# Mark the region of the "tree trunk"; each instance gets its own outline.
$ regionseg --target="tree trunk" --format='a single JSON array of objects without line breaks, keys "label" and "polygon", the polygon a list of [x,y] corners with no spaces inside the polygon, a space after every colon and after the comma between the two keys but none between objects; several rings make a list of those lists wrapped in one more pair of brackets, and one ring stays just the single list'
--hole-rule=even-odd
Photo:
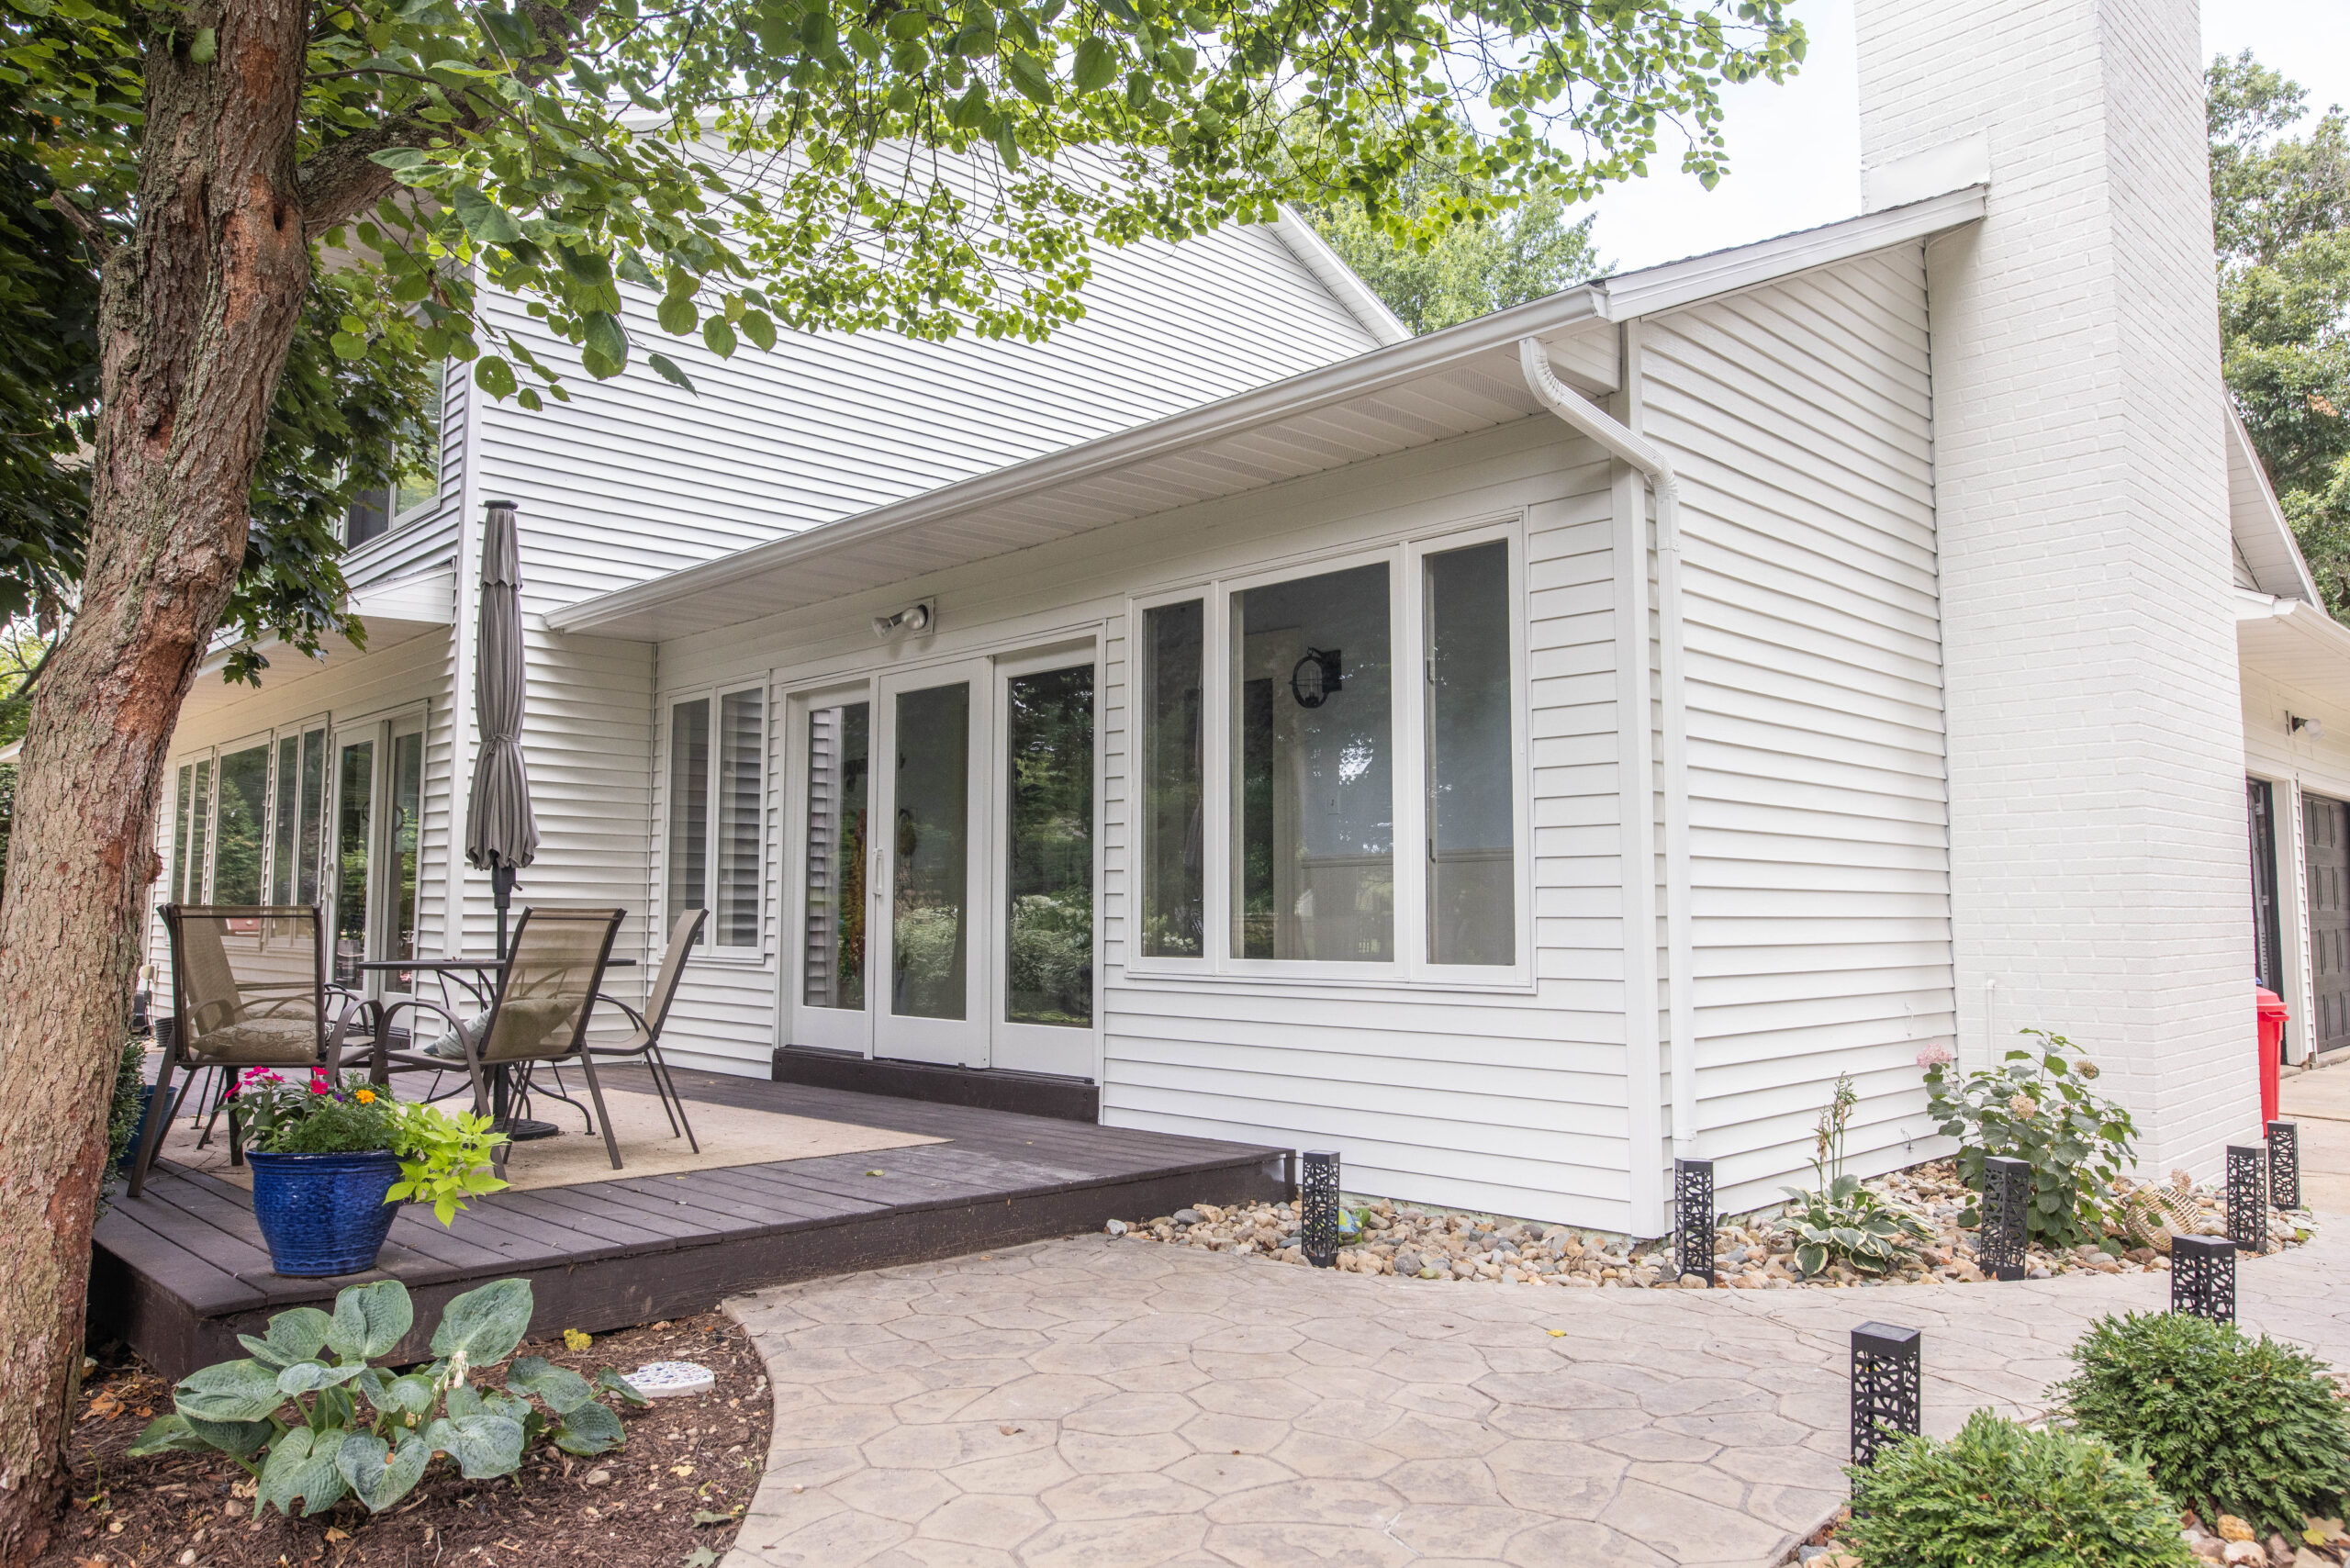
[{"label": "tree trunk", "polygon": [[146,108],[136,229],[105,264],[100,317],[103,402],[93,457],[90,546],[81,609],[37,689],[26,739],[0,924],[0,1237],[8,1238],[9,1266],[0,1272],[0,1562],[27,1562],[42,1546],[61,1499],[114,1062],[125,1036],[129,987],[150,924],[155,818],[173,723],[224,607],[244,553],[249,499],[266,420],[309,274],[304,217],[297,198],[295,148],[308,18],[302,0],[199,0],[184,9],[155,11],[145,59]]}]

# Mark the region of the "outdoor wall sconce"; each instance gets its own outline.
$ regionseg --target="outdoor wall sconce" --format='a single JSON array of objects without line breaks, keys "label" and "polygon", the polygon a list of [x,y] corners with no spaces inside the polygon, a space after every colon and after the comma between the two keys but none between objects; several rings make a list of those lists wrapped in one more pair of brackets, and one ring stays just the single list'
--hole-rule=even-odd
[{"label": "outdoor wall sconce", "polygon": [[2324,734],[2324,727],[2322,719],[2288,714],[2288,733],[2295,734],[2306,734],[2307,737],[2312,740],[2322,739]]},{"label": "outdoor wall sconce", "polygon": [[1675,1159],[1673,1162],[1676,1223],[1675,1235],[1675,1278],[1696,1274],[1711,1285],[1717,1282],[1713,1242],[1716,1226],[1714,1162],[1710,1159]]},{"label": "outdoor wall sconce", "polygon": [[934,629],[935,617],[934,605],[930,601],[923,601],[887,616],[875,616],[870,623],[876,639],[886,640],[901,631],[911,634],[920,634]]},{"label": "outdoor wall sconce", "polygon": [[2028,1160],[2007,1157],[1987,1157],[1984,1162],[1984,1191],[1976,1249],[1981,1265],[1998,1281],[2014,1281],[2025,1278],[2028,1243],[2026,1220],[2031,1193],[2031,1170]]},{"label": "outdoor wall sconce", "polygon": [[1317,1268],[1331,1268],[1336,1262],[1339,1242],[1340,1155],[1331,1151],[1307,1151],[1302,1157],[1300,1246],[1306,1261]]},{"label": "outdoor wall sconce", "polygon": [[2300,1208],[2297,1124],[2288,1121],[2270,1121],[2266,1124],[2271,1204],[2281,1211]]},{"label": "outdoor wall sconce", "polygon": [[2266,1151],[2261,1146],[2228,1146],[2225,1196],[2228,1233],[2238,1249],[2257,1255],[2265,1251],[2266,1234]]},{"label": "outdoor wall sconce", "polygon": [[2203,1316],[2216,1322],[2232,1323],[2235,1316],[2236,1247],[2232,1239],[2216,1237],[2176,1236],[2171,1245],[2170,1310],[2174,1313]]},{"label": "outdoor wall sconce", "polygon": [[1294,699],[1303,709],[1315,709],[1323,705],[1329,696],[1342,690],[1341,654],[1339,650],[1321,650],[1309,647],[1294,667],[1289,684]]},{"label": "outdoor wall sconce", "polygon": [[1867,1321],[1851,1331],[1851,1450],[1854,1463],[1864,1466],[1872,1463],[1880,1448],[1921,1431],[1921,1336],[1917,1329]]}]

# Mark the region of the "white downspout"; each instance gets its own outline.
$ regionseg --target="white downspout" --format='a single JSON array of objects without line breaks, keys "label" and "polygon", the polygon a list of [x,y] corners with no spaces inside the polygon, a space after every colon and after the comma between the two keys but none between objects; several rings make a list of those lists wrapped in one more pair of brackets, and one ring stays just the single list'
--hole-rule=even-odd
[{"label": "white downspout", "polygon": [[1558,380],[1545,347],[1536,339],[1525,338],[1518,342],[1523,375],[1533,395],[1555,416],[1647,477],[1656,496],[1661,681],[1663,731],[1661,756],[1664,775],[1664,831],[1668,964],[1668,1047],[1672,1067],[1673,1142],[1676,1155],[1695,1154],[1697,1117],[1695,1048],[1690,826],[1677,479],[1669,460],[1646,440]]}]

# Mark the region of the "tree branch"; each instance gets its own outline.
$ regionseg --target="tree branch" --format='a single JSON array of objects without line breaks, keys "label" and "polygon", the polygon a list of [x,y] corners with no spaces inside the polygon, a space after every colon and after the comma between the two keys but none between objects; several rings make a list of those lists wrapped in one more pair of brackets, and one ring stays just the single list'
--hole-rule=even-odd
[{"label": "tree branch", "polygon": [[103,264],[115,250],[116,239],[103,225],[70,200],[62,191],[54,191],[49,198],[49,204],[73,223]]}]

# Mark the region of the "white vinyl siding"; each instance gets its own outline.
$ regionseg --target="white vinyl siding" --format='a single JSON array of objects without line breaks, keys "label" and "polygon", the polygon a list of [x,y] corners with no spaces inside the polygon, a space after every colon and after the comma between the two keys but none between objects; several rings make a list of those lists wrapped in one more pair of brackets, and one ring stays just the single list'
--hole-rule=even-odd
[{"label": "white vinyl siding", "polygon": [[1863,1171],[1910,1163],[1930,1136],[1916,1056],[1926,1045],[1953,1043],[1954,1025],[1924,274],[1920,247],[1908,246],[1640,322],[1637,333],[1642,431],[1670,452],[1681,481],[1700,1154],[1715,1159],[1724,1211],[1772,1201],[1779,1182],[1804,1168],[1813,1123],[1839,1072],[1850,1072],[1863,1095],[1850,1150]]}]

